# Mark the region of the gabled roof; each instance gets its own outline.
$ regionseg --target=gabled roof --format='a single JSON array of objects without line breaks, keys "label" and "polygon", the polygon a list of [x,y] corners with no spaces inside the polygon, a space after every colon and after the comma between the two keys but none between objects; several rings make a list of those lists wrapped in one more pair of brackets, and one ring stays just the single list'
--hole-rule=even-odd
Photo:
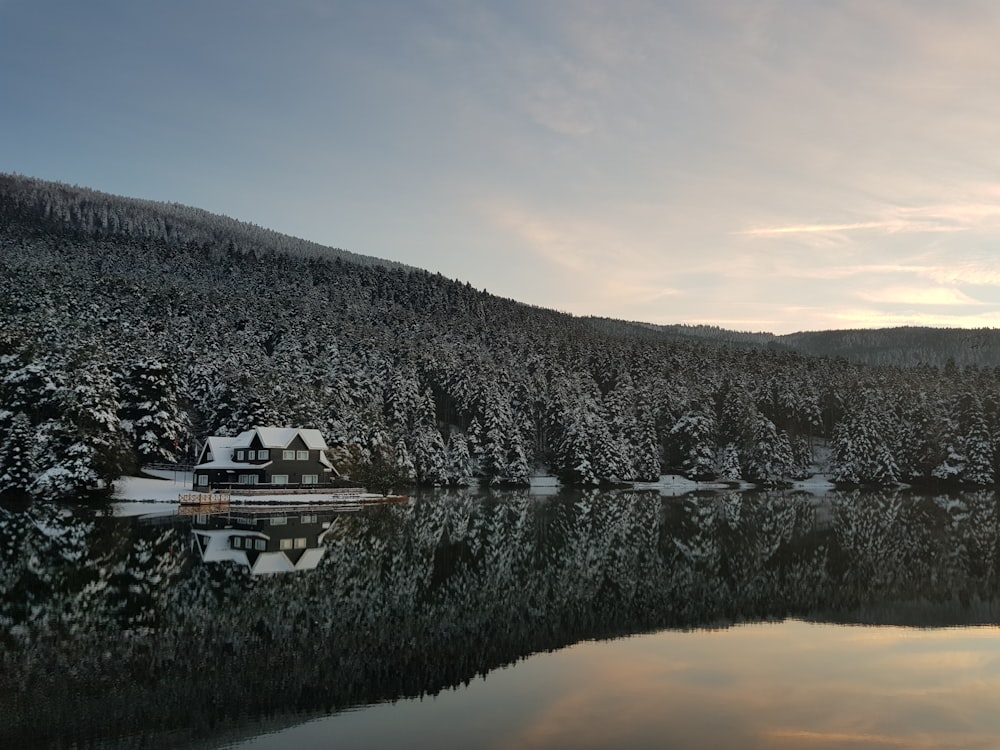
[{"label": "gabled roof", "polygon": [[[319,461],[324,467],[333,468],[323,451],[327,450],[327,443],[318,429],[279,427],[257,427],[250,430],[245,431],[234,437],[224,436],[209,436],[199,455],[199,462],[196,468],[213,469],[261,468],[270,464],[249,465],[245,463],[236,463],[232,461],[232,450],[249,447],[255,435],[259,437],[262,446],[269,449],[280,450],[291,444],[298,435],[310,450],[320,450]],[[206,447],[211,451],[212,461],[205,461]]]},{"label": "gabled roof", "polygon": [[238,442],[233,444],[235,448],[249,446],[255,433],[259,438],[264,448],[284,449],[299,435],[310,450],[324,450],[328,447],[320,431],[316,429],[283,427],[270,427],[258,427],[243,433],[237,438]]},{"label": "gabled roof", "polygon": [[[249,468],[246,463],[236,464],[232,461],[232,450],[246,433],[236,437],[224,436],[209,436],[200,454],[197,468],[208,469],[226,469]],[[205,460],[210,451],[213,460]]]}]

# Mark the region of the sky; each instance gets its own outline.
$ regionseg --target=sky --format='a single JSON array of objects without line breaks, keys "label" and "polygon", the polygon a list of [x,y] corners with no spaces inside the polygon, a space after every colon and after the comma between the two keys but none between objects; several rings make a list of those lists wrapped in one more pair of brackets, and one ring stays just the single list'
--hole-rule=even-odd
[{"label": "sky", "polygon": [[87,0],[0,0],[0,169],[133,197],[189,204],[320,243],[427,269],[501,296],[565,312],[665,324],[709,324],[742,331],[793,331],[916,325],[1000,327],[1000,4],[992,0],[314,0]]}]

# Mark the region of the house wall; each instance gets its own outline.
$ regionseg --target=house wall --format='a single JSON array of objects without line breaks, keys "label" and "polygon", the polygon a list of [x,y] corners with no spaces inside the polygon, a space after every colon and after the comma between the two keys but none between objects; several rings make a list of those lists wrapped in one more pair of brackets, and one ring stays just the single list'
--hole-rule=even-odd
[{"label": "house wall", "polygon": [[[299,484],[302,480],[302,475],[315,474],[319,483],[328,483],[331,479],[331,473],[325,471],[325,467],[320,463],[319,456],[320,450],[309,450],[300,436],[296,436],[292,442],[284,449],[271,449],[271,465],[265,470],[267,477],[265,481],[270,482],[273,475],[287,475],[289,484]],[[308,451],[309,456],[308,460],[289,460],[283,459],[282,450]]]},{"label": "house wall", "polygon": [[204,490],[207,486],[199,484],[199,476],[207,474],[209,478],[208,481],[208,488],[223,485],[238,484],[238,473],[251,474],[256,474],[260,483],[267,481],[264,470],[254,470],[252,465],[248,465],[246,470],[231,473],[225,470],[219,470],[215,469],[209,470],[195,470],[193,476],[193,489],[198,490]]}]

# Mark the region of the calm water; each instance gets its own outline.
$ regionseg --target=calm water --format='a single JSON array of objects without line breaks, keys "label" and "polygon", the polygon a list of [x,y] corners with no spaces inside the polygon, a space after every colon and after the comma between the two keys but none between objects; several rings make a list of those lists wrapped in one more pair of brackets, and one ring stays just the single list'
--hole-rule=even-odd
[{"label": "calm water", "polygon": [[1000,633],[998,499],[992,491],[959,494],[855,493],[817,497],[784,493],[738,493],[677,498],[625,492],[559,496],[434,494],[411,503],[349,512],[300,511],[126,520],[48,506],[0,510],[0,747],[89,746],[105,747],[400,748],[1000,748]]}]

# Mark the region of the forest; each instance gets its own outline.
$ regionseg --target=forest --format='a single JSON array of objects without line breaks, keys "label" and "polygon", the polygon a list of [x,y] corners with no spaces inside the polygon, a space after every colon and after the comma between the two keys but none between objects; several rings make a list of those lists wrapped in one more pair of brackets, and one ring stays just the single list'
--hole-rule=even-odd
[{"label": "forest", "polygon": [[825,471],[840,485],[948,484],[991,487],[1000,475],[1000,378],[995,368],[996,332],[906,330],[778,336],[580,317],[518,303],[430,272],[310,243],[194,208],[112,196],[87,189],[14,175],[0,177],[0,497],[74,500],[109,492],[117,478],[152,462],[190,462],[200,439],[267,424],[321,429],[340,469],[360,471],[375,460],[390,463],[406,481],[430,486],[525,485],[533,473],[555,474],[568,484],[598,486],[657,479],[662,473],[775,486]]}]

